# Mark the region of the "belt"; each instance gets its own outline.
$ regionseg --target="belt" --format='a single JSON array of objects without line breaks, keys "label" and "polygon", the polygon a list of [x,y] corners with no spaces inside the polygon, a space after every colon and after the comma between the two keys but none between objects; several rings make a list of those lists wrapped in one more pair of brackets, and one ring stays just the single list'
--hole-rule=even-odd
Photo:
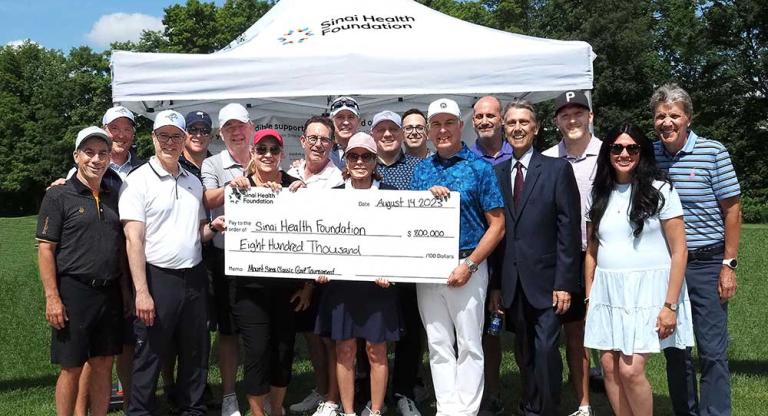
[{"label": "belt", "polygon": [[722,256],[724,252],[724,242],[719,242],[714,244],[713,244],[688,251],[688,257],[687,261],[689,262],[700,260],[700,261],[707,260],[711,260],[718,256]]},{"label": "belt", "polygon": [[469,257],[472,253],[474,251],[474,247],[473,249],[461,250],[459,252],[459,259],[463,259]]},{"label": "belt", "polygon": [[88,286],[95,288],[106,288],[110,287],[116,283],[116,279],[91,279],[79,277],[74,277],[74,279]]}]

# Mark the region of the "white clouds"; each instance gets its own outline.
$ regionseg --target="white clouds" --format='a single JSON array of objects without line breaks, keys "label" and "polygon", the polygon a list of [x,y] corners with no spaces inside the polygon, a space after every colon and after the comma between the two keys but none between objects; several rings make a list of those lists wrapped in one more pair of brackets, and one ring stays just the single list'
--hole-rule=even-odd
[{"label": "white clouds", "polygon": [[163,30],[162,20],[160,18],[139,13],[114,13],[102,16],[97,20],[89,32],[85,36],[89,44],[94,47],[101,48],[107,48],[112,42],[119,41],[138,41],[143,30]]},{"label": "white clouds", "polygon": [[16,48],[21,46],[26,43],[36,44],[37,45],[38,43],[28,38],[27,39],[23,39],[13,40],[6,43],[6,46],[10,46]]}]

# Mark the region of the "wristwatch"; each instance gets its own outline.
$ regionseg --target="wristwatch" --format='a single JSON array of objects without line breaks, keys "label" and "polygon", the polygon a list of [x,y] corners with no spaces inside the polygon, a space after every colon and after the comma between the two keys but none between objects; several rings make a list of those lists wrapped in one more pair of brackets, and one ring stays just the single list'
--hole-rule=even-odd
[{"label": "wristwatch", "polygon": [[677,313],[678,309],[678,304],[674,303],[665,302],[664,304],[664,308],[665,307],[676,313]]},{"label": "wristwatch", "polygon": [[208,228],[214,233],[218,233],[218,231],[213,225],[213,221],[212,221],[208,223]]},{"label": "wristwatch", "polygon": [[475,263],[468,257],[464,259],[464,264],[467,266],[471,273],[476,273],[479,267],[476,263]]},{"label": "wristwatch", "polygon": [[727,266],[730,268],[735,270],[737,267],[738,263],[736,258],[730,258],[728,259],[723,259],[722,264]]}]

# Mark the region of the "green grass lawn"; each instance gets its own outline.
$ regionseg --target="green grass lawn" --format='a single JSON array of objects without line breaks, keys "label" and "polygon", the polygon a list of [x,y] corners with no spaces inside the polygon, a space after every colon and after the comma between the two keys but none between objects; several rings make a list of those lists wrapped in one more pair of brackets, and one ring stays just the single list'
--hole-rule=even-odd
[{"label": "green grass lawn", "polygon": [[[49,415],[55,413],[53,394],[58,369],[49,363],[49,330],[44,317],[44,300],[37,272],[34,234],[35,217],[19,218],[0,218],[0,349],[0,415]],[[738,278],[739,289],[736,299],[730,303],[730,323],[731,343],[729,353],[732,375],[734,415],[768,415],[768,330],[766,322],[768,315],[768,286],[764,278],[768,269],[768,227],[749,225],[743,227]],[[502,389],[508,411],[514,408],[520,393],[518,371],[511,353],[511,336],[504,335],[505,351],[503,360]],[[649,374],[654,391],[655,415],[671,415],[664,371],[664,358],[658,354],[650,360]],[[312,371],[301,344],[294,367],[295,378],[289,389],[287,403],[300,399],[313,386]],[[598,415],[611,414],[604,394],[593,394],[592,401]],[[563,411],[576,409],[575,400],[570,386],[564,384]],[[218,368],[211,367],[211,378],[215,391],[219,388]],[[433,408],[426,404],[422,409],[425,415],[435,414]],[[241,394],[241,405],[245,410],[245,399]]]}]

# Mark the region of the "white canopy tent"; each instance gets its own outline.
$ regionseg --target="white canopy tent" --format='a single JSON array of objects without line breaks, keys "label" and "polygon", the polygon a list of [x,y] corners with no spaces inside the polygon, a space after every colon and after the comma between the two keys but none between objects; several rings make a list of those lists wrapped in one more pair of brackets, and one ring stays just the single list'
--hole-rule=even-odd
[{"label": "white canopy tent", "polygon": [[292,137],[309,115],[322,113],[337,95],[355,96],[362,108],[364,124],[374,112],[386,109],[400,112],[412,107],[424,109],[434,98],[446,96],[456,99],[464,111],[481,95],[493,94],[504,100],[521,96],[535,102],[552,98],[565,89],[592,89],[594,55],[589,44],[577,41],[558,41],[508,33],[469,23],[438,12],[411,0],[281,0],[255,24],[222,51],[208,55],[141,53],[115,51],[112,56],[113,100],[150,119],[157,111],[172,108],[182,112],[201,110],[211,113],[214,119],[219,108],[229,102],[240,102],[248,108],[252,118],[261,126],[272,125]]}]

